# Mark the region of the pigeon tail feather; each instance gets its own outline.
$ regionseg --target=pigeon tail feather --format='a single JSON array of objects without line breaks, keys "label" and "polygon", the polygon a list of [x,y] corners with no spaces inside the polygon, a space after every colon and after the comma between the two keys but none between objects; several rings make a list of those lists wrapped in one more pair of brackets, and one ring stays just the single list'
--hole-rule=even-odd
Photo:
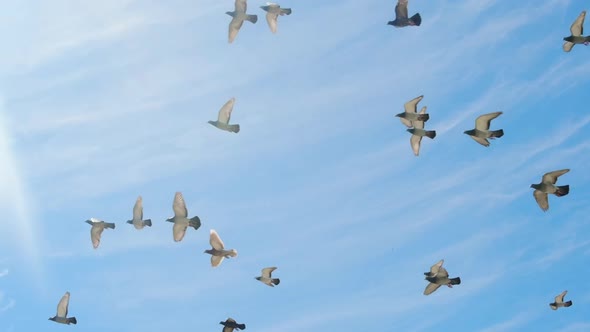
[{"label": "pigeon tail feather", "polygon": [[574,303],[570,300],[566,302],[564,302],[564,307],[569,307]]},{"label": "pigeon tail feather", "polygon": [[247,20],[251,22],[252,23],[256,23],[258,18],[257,15],[248,15],[246,19]]},{"label": "pigeon tail feather", "polygon": [[147,220],[143,220],[144,224],[149,227],[153,226],[152,225],[152,223],[151,219],[145,219]]},{"label": "pigeon tail feather", "polygon": [[69,317],[68,320],[69,323],[76,325],[77,324],[77,320],[76,317]]},{"label": "pigeon tail feather", "polygon": [[189,225],[195,229],[196,230],[200,229],[201,223],[200,219],[197,215],[189,220]]},{"label": "pigeon tail feather", "polygon": [[498,130],[492,131],[491,132],[492,136],[490,137],[498,138],[502,137],[504,134],[503,129]]},{"label": "pigeon tail feather", "polygon": [[281,14],[286,15],[290,15],[292,12],[293,11],[289,8],[281,8]]},{"label": "pigeon tail feather", "polygon": [[104,225],[106,229],[107,228],[115,229],[115,223],[107,223],[105,221]]},{"label": "pigeon tail feather", "polygon": [[237,133],[240,131],[240,126],[239,124],[236,124],[232,125],[228,125],[227,127],[230,132]]},{"label": "pigeon tail feather", "polygon": [[276,285],[280,284],[280,280],[279,278],[275,278],[270,281],[275,285]]},{"label": "pigeon tail feather", "polygon": [[559,197],[565,196],[568,195],[569,191],[569,185],[566,185],[562,186],[557,186],[557,190],[555,193],[556,196]]},{"label": "pigeon tail feather", "polygon": [[434,139],[436,136],[436,131],[425,131],[425,136],[429,137],[430,139]]},{"label": "pigeon tail feather", "polygon": [[450,278],[449,280],[451,285],[457,285],[461,284],[461,280],[460,277],[455,277],[457,278]]},{"label": "pigeon tail feather", "polygon": [[241,330],[245,330],[246,329],[246,325],[244,324],[236,324],[236,328]]},{"label": "pigeon tail feather", "polygon": [[419,13],[417,13],[411,17],[410,20],[415,26],[420,26],[421,22],[421,17]]}]

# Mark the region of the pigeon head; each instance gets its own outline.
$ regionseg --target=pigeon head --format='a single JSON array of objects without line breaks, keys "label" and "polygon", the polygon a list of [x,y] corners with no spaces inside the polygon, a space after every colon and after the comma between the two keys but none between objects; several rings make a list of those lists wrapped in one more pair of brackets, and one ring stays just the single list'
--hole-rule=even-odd
[{"label": "pigeon head", "polygon": [[85,221],[87,223],[91,225],[95,224],[94,223],[93,220],[89,219]]},{"label": "pigeon head", "polygon": [[261,280],[261,277],[259,276],[254,278],[259,281]]}]

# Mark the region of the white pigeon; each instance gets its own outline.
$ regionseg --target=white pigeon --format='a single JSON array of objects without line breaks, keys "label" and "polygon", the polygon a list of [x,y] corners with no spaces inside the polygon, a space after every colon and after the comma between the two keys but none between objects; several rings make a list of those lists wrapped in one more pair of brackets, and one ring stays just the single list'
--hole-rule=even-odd
[{"label": "white pigeon", "polygon": [[278,24],[278,16],[290,15],[293,11],[289,8],[281,8],[279,4],[275,3],[267,2],[265,6],[259,6],[267,12],[266,17],[267,22],[270,29],[272,33],[276,33]]},{"label": "white pigeon", "polygon": [[102,232],[106,229],[115,229],[115,223],[110,223],[100,220],[96,218],[91,218],[85,221],[85,222],[91,225],[91,232],[90,232],[92,244],[94,249],[98,248],[100,244]]},{"label": "white pigeon", "polygon": [[560,294],[555,297],[554,302],[549,304],[551,308],[551,309],[556,310],[559,308],[564,307],[569,307],[574,303],[570,300],[564,303],[564,298],[567,293],[567,289]]},{"label": "white pigeon", "polygon": [[200,219],[198,216],[188,219],[188,212],[183,196],[181,192],[176,192],[174,198],[172,207],[174,212],[174,217],[171,217],[165,220],[174,223],[173,228],[173,238],[175,242],[180,242],[184,238],[186,231],[189,226],[195,228],[193,229],[198,230],[201,225]]},{"label": "white pigeon", "polygon": [[57,311],[55,316],[48,319],[58,323],[69,325],[72,324],[77,324],[77,320],[76,317],[67,317],[69,304],[70,294],[69,292],[66,292],[64,296],[60,300],[57,306]]},{"label": "white pigeon", "polygon": [[140,230],[144,228],[146,226],[151,227],[152,225],[151,219],[149,219],[143,220],[143,212],[142,197],[140,196],[139,195],[134,206],[133,211],[133,216],[132,220],[128,220],[127,222],[128,224],[132,224],[135,228],[135,229]]},{"label": "white pigeon", "polygon": [[220,237],[214,229],[210,229],[210,244],[212,248],[204,251],[204,253],[207,253],[211,255],[211,266],[216,267],[220,265],[224,258],[236,257],[238,253],[235,249],[225,250],[224,244]]},{"label": "white pigeon", "polygon": [[272,272],[278,268],[276,267],[265,267],[267,268],[263,268],[261,272],[261,276],[257,277],[255,277],[255,279],[269,286],[274,287],[274,285],[278,285],[280,283],[280,279],[278,278],[272,278]]},{"label": "white pigeon", "polygon": [[250,15],[246,14],[247,8],[247,0],[235,0],[235,10],[226,12],[225,13],[233,17],[229,25],[228,38],[228,42],[231,43],[234,41],[239,31],[242,26],[244,21],[246,20],[254,24],[257,22],[257,15]]}]

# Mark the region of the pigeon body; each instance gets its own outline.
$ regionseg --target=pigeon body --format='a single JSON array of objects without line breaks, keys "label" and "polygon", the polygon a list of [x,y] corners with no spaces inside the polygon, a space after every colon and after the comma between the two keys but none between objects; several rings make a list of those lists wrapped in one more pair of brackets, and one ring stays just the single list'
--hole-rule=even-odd
[{"label": "pigeon body", "polygon": [[100,220],[96,218],[91,218],[85,221],[85,222],[91,225],[91,239],[94,249],[98,248],[100,244],[102,232],[106,229],[115,229],[115,223],[110,223]]},{"label": "pigeon body", "polygon": [[563,301],[566,294],[567,294],[567,289],[560,294],[555,297],[554,302],[549,304],[551,308],[551,309],[556,310],[559,308],[564,307],[569,307],[574,303],[570,300],[566,302]]},{"label": "pigeon body", "polygon": [[421,17],[419,13],[416,14],[409,18],[408,17],[408,0],[398,0],[395,10],[396,17],[394,21],[390,21],[386,24],[399,28],[409,26],[420,26],[421,22]]},{"label": "pigeon body", "polygon": [[189,226],[195,228],[193,229],[198,230],[201,225],[200,217],[196,216],[189,219],[188,216],[188,211],[184,200],[181,192],[176,192],[174,197],[173,204],[174,217],[166,219],[166,221],[174,223],[173,228],[173,238],[175,242],[180,242],[184,238],[186,231]]},{"label": "pigeon body", "polygon": [[141,230],[142,229],[146,226],[151,227],[152,225],[151,219],[149,219],[143,220],[143,212],[142,197],[140,196],[139,195],[134,206],[133,211],[133,216],[132,220],[128,220],[127,222],[128,224],[132,224],[137,230]]},{"label": "pigeon body", "polygon": [[57,306],[57,311],[55,316],[48,319],[54,321],[54,322],[68,325],[73,324],[77,324],[77,320],[76,317],[67,317],[68,313],[69,301],[70,297],[70,293],[66,292],[59,302]]},{"label": "pigeon body", "polygon": [[280,279],[278,278],[272,278],[272,272],[278,268],[276,267],[265,267],[267,268],[263,268],[261,272],[261,276],[257,277],[255,277],[255,279],[269,286],[274,287],[274,285],[278,285],[280,283]]},{"label": "pigeon body", "polygon": [[278,24],[278,16],[290,15],[293,11],[289,8],[281,8],[279,4],[267,2],[266,6],[259,6],[267,12],[266,17],[267,22],[270,29],[272,33],[276,33]]},{"label": "pigeon body", "polygon": [[203,252],[211,255],[211,266],[216,267],[220,265],[224,258],[236,257],[238,253],[235,249],[225,250],[224,248],[224,244],[215,230],[211,228],[210,233],[210,244],[212,247],[212,249],[206,250]]},{"label": "pigeon body", "polygon": [[235,10],[226,12],[226,14],[232,16],[232,19],[229,25],[228,42],[231,43],[234,41],[237,35],[245,20],[250,22],[254,24],[257,22],[257,15],[250,15],[246,14],[247,8],[247,0],[235,0]]},{"label": "pigeon body", "polygon": [[579,44],[583,44],[587,46],[590,44],[590,36],[583,36],[583,26],[586,12],[584,9],[579,15],[570,27],[570,31],[571,35],[563,38],[564,42],[563,47],[564,52],[570,52],[574,46],[574,45]]},{"label": "pigeon body", "polygon": [[491,139],[503,137],[504,133],[502,129],[489,131],[491,121],[502,114],[502,112],[494,112],[490,113],[484,114],[478,117],[475,122],[475,128],[464,132],[477,142],[487,148],[490,144],[487,138]]},{"label": "pigeon body", "polygon": [[404,104],[404,112],[395,115],[396,117],[400,117],[400,121],[409,128],[413,127],[413,121],[419,121],[426,122],[429,118],[429,114],[425,114],[426,106],[423,107],[420,113],[417,113],[417,105],[425,96],[421,95],[409,101]]},{"label": "pigeon body", "polygon": [[235,102],[235,98],[231,98],[230,100],[225,103],[219,111],[218,116],[218,121],[208,121],[208,123],[218,128],[229,132],[238,133],[240,129],[240,125],[236,124],[230,125],[229,123]]},{"label": "pigeon body", "polygon": [[533,193],[535,199],[540,208],[544,211],[547,211],[549,208],[548,198],[548,194],[553,194],[558,197],[565,196],[569,193],[569,185],[560,186],[556,186],[555,184],[560,176],[570,171],[569,169],[556,170],[558,171],[549,172],[543,175],[541,183],[537,184],[531,184],[530,187],[535,189]]},{"label": "pigeon body", "polygon": [[244,324],[238,324],[235,320],[231,318],[227,318],[225,322],[220,322],[219,324],[223,325],[224,327],[222,330],[222,332],[233,332],[234,330],[235,329],[240,330],[244,330],[246,329],[246,325]]},{"label": "pigeon body", "polygon": [[431,267],[429,272],[425,272],[424,275],[428,277],[435,277],[439,271],[439,270],[442,266],[444,262],[444,259],[441,259],[440,261],[435,264]]},{"label": "pigeon body", "polygon": [[[424,128],[424,121],[414,120],[412,124],[414,128],[406,130],[413,134],[410,138],[410,143],[415,156],[419,156],[419,152],[422,138],[423,136],[427,136],[433,139],[436,135],[436,131],[426,131],[422,128]],[[426,114],[426,106],[424,106],[420,112],[420,114]]]},{"label": "pigeon body", "polygon": [[426,287],[423,294],[428,295],[432,293],[437,290],[440,286],[445,285],[452,289],[452,285],[460,285],[461,281],[460,277],[453,278],[449,278],[449,275],[447,271],[442,265],[444,261],[442,260],[431,267],[430,272],[425,273],[425,278],[429,283]]}]

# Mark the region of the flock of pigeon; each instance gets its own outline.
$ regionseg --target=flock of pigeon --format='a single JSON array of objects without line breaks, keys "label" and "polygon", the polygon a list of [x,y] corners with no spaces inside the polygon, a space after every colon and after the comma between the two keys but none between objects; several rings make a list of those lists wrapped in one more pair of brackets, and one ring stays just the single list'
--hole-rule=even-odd
[{"label": "flock of pigeon", "polygon": [[[408,127],[407,131],[411,133],[410,144],[415,156],[419,155],[421,140],[425,136],[433,140],[436,136],[436,130],[424,130],[424,125],[430,118],[425,106],[417,113],[417,105],[425,96],[421,95],[404,104],[404,112],[397,114],[403,124]],[[530,184],[534,190],[533,195],[540,208],[544,211],[549,210],[548,193],[560,197],[569,194],[569,185],[556,186],[557,178],[569,171],[569,168],[545,173],[540,184]],[[172,208],[175,216],[165,220],[173,223],[172,232],[174,242],[181,242],[189,226],[197,230],[202,226],[198,215],[188,219],[188,211],[181,192],[175,192]],[[490,145],[488,139],[501,138],[504,134],[502,129],[490,130],[491,121],[501,115],[502,111],[480,115],[475,121],[475,128],[463,132],[485,147]],[[437,290],[441,285],[450,287],[461,284],[461,277],[449,278],[448,271],[442,266],[445,260],[440,260],[424,273],[427,284],[423,294],[428,295]],[[232,17],[229,27],[228,43],[233,43],[244,21],[257,23],[257,15],[247,14],[247,0],[235,0],[235,9],[225,13]],[[211,255],[211,267],[218,267],[225,258],[237,257],[237,250],[233,249],[227,250],[222,240],[215,230],[211,228],[209,241],[211,248],[203,252]],[[570,52],[575,44],[590,45],[590,36],[583,36],[583,27],[586,11],[582,11],[570,27],[571,35],[564,38],[563,51]],[[395,10],[396,19],[386,24],[399,28],[410,26],[420,26],[422,20],[419,12],[408,18],[408,0],[398,0]],[[232,98],[220,108],[217,121],[208,121],[208,123],[222,130],[234,133],[240,132],[240,124],[229,124],[236,98]],[[271,33],[277,33],[277,16],[291,15],[292,9],[282,8],[277,3],[268,3],[260,7],[267,12],[266,17]],[[66,292],[58,303],[56,315],[48,319],[63,324],[77,324],[76,317],[68,317],[70,293]],[[91,243],[96,250],[99,246],[102,234],[105,229],[115,229],[115,224],[94,218],[89,218],[86,222],[91,225]],[[138,230],[152,226],[152,219],[143,219],[143,210],[142,197],[139,196],[133,208],[133,219],[126,221]],[[262,269],[261,275],[254,279],[272,287],[279,284],[281,279],[271,277],[276,267],[267,267]],[[240,324],[230,317],[220,323],[223,327],[222,332],[231,332],[246,329],[245,324]],[[562,291],[550,305],[551,309],[556,310],[561,307],[570,307],[573,301],[563,301],[567,291]]]}]

